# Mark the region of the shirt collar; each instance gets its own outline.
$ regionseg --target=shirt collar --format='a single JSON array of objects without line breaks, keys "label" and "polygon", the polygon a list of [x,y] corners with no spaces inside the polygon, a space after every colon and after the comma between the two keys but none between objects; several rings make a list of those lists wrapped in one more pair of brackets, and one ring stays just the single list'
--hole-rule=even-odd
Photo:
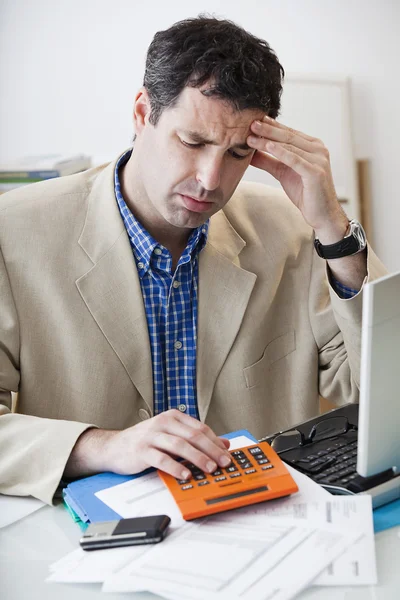
[{"label": "shirt collar", "polygon": [[[116,165],[114,173],[114,179],[115,195],[119,208],[137,263],[140,278],[142,278],[149,269],[154,249],[157,247],[163,250],[163,252],[168,252],[162,245],[158,243],[138,221],[128,207],[123,197],[119,177],[119,170],[129,159],[132,153],[132,149],[129,149],[120,157]],[[191,233],[186,247],[182,255],[178,264],[182,264],[194,259],[204,247],[207,241],[209,226],[209,219],[204,224],[194,229]]]}]

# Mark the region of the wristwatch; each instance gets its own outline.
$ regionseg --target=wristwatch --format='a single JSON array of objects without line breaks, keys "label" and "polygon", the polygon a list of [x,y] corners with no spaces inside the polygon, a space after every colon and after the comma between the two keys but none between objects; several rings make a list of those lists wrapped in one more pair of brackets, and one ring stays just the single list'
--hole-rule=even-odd
[{"label": "wristwatch", "polygon": [[355,220],[350,220],[349,226],[343,239],[333,244],[326,245],[322,245],[318,238],[315,238],[314,242],[314,246],[318,255],[325,259],[335,259],[356,254],[364,250],[367,242],[365,232],[361,224]]}]

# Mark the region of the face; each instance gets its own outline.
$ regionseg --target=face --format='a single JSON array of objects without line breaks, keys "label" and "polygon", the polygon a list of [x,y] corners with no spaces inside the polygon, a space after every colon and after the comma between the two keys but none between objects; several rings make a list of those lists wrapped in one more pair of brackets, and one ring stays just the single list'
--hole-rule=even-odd
[{"label": "face", "polygon": [[199,226],[226,204],[237,186],[250,162],[254,151],[245,144],[252,121],[264,117],[260,110],[236,111],[223,100],[204,96],[198,88],[185,87],[176,105],[163,111],[156,126],[149,123],[150,105],[146,90],[141,90],[136,98],[135,111],[136,138],[133,160],[135,172],[134,180],[137,192],[135,203],[141,214],[142,219],[154,227],[191,229]]}]

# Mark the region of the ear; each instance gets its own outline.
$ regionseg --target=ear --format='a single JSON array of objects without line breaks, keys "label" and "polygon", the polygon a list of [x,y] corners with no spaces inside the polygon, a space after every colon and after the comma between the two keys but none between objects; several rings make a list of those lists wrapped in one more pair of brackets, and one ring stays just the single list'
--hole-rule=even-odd
[{"label": "ear", "polygon": [[135,133],[139,134],[148,123],[151,109],[149,96],[146,88],[142,87],[137,93],[134,103],[134,108],[133,117]]}]

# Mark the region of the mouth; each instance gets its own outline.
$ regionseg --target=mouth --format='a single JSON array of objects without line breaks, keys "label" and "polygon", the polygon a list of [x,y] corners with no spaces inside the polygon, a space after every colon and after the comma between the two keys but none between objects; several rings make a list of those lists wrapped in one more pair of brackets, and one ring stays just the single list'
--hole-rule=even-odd
[{"label": "mouth", "polygon": [[188,210],[199,213],[208,211],[213,207],[213,202],[203,201],[193,197],[181,194],[180,195],[184,204]]}]

